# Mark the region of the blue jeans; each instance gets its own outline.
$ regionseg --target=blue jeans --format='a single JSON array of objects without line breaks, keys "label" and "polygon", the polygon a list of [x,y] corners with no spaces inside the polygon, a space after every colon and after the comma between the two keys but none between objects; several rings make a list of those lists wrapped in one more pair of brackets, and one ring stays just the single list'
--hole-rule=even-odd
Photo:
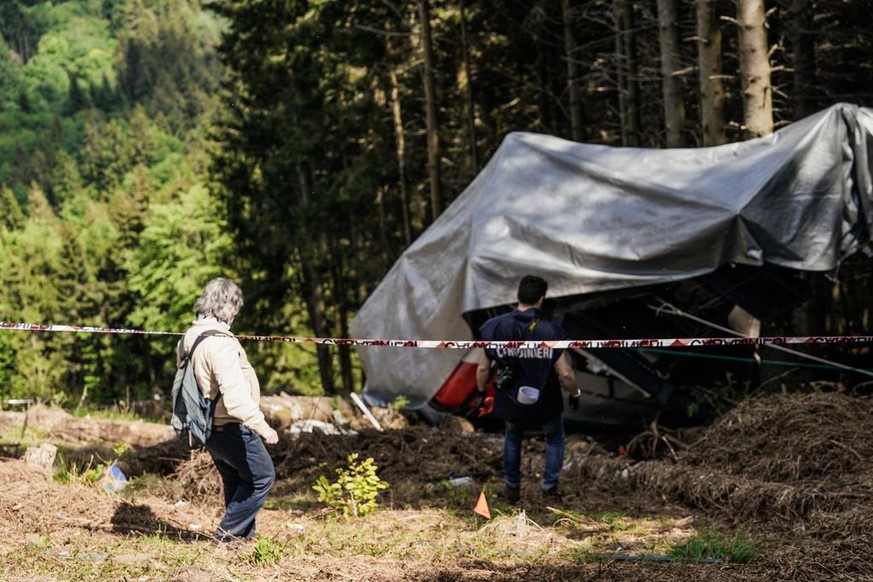
[{"label": "blue jeans", "polygon": [[[545,466],[542,483],[543,490],[550,489],[558,485],[560,474],[562,469],[565,443],[565,435],[562,418],[560,417],[543,425],[542,430],[546,441]],[[520,470],[521,462],[522,442],[525,430],[523,426],[506,421],[505,426],[503,459],[504,463],[505,482],[509,487],[518,488],[521,484],[521,474]]]},{"label": "blue jeans", "polygon": [[213,432],[206,446],[223,481],[224,497],[226,511],[215,533],[216,540],[225,541],[232,541],[239,538],[252,539],[255,533],[255,519],[275,481],[275,471],[272,461],[260,436],[240,424],[228,424]]}]

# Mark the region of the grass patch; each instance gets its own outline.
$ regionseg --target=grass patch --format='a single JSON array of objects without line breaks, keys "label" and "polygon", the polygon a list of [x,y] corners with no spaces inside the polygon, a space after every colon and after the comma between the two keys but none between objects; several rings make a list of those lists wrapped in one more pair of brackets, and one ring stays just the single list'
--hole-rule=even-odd
[{"label": "grass patch", "polygon": [[321,522],[317,526],[310,526],[303,535],[290,542],[287,549],[295,555],[300,556],[319,554],[329,551],[347,552],[351,554],[364,555],[375,557],[382,557],[391,554],[404,545],[391,536],[385,536],[371,520],[378,520],[378,516],[372,515],[360,520],[358,527],[349,527],[348,522],[339,516],[331,517]]},{"label": "grass patch", "polygon": [[611,512],[605,512],[595,517],[595,519],[607,525],[611,531],[625,531],[631,528],[633,524],[633,519],[624,513],[613,511]]},{"label": "grass patch", "polygon": [[77,418],[88,418],[114,421],[133,422],[145,421],[146,422],[165,422],[167,420],[153,416],[140,414],[123,404],[119,404],[114,406],[101,408],[77,407],[71,411],[71,415]]},{"label": "grass patch", "polygon": [[23,453],[26,448],[33,446],[38,446],[46,441],[46,432],[37,427],[24,427],[22,424],[17,426],[13,425],[5,428],[0,434],[0,444],[7,448],[16,447]]},{"label": "grass patch", "polygon": [[681,561],[696,562],[711,560],[722,560],[734,563],[751,563],[759,553],[756,542],[749,537],[739,534],[729,536],[712,531],[701,531],[697,535],[682,543],[673,546],[670,552],[671,556]]},{"label": "grass patch", "polygon": [[[96,543],[89,538],[80,537],[72,539],[55,541],[43,536],[40,540],[3,556],[5,572],[26,572],[36,580],[48,579],[79,580],[121,579],[163,578],[168,569],[167,558],[183,553],[186,549],[177,544],[164,553],[144,553],[131,547],[126,539],[109,545],[106,539]],[[187,560],[180,561],[176,570],[181,573],[185,566],[195,562],[197,558],[189,556]]]},{"label": "grass patch", "polygon": [[269,564],[274,564],[279,563],[285,554],[286,544],[266,536],[259,536],[249,551],[242,556],[244,560],[250,564],[255,566]]},{"label": "grass patch", "polygon": [[[649,560],[659,557],[664,558],[678,545],[686,541],[697,533],[691,526],[689,518],[659,518],[649,515],[634,517],[624,512],[612,511],[587,513],[578,511],[550,508],[551,512],[559,517],[552,526],[566,532],[570,539],[579,540],[573,547],[564,549],[562,553],[568,560],[581,563],[606,560],[613,556],[632,559]],[[676,558],[666,557],[668,561]]]},{"label": "grass patch", "polygon": [[129,551],[159,557],[166,562],[181,567],[194,565],[201,556],[202,550],[197,544],[187,543],[180,543],[178,539],[166,535],[162,533],[151,534],[132,537],[133,544]]},{"label": "grass patch", "polygon": [[560,557],[574,563],[592,563],[600,561],[600,557],[601,553],[594,544],[579,545],[581,546],[564,549],[559,553]]},{"label": "grass patch", "polygon": [[[475,539],[468,539],[477,530],[443,510],[426,510],[409,516],[403,511],[380,511],[351,522],[339,516],[332,515],[315,520],[304,519],[301,525],[305,526],[301,534],[290,539],[287,544],[286,553],[292,556],[306,556],[332,554],[343,555],[360,555],[378,558],[391,558],[430,561],[444,557],[479,553]],[[482,551],[488,550],[494,544],[488,543]]]},{"label": "grass patch", "polygon": [[93,458],[86,462],[82,462],[70,460],[65,449],[59,447],[55,461],[56,470],[54,474],[54,480],[60,483],[69,484],[75,482],[81,482],[93,485],[99,480],[105,467],[100,463],[95,461]]}]

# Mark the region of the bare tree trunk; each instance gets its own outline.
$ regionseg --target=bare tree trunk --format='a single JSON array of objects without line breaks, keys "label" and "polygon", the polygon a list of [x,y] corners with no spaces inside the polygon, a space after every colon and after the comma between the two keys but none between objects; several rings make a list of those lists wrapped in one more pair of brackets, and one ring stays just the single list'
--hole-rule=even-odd
[{"label": "bare tree trunk", "polygon": [[[307,296],[307,305],[312,329],[317,337],[325,337],[328,326],[325,319],[326,307],[324,285],[320,274],[313,264],[311,255],[321,254],[321,249],[326,246],[325,236],[323,232],[316,236],[317,240],[312,244],[316,245],[317,253],[300,252],[299,261],[301,265],[302,288]],[[320,376],[324,393],[328,395],[336,394],[336,387],[334,382],[332,357],[329,346],[318,344],[316,350]],[[305,168],[298,166],[298,185],[300,189],[301,201],[304,208],[309,206],[309,200],[310,182]],[[327,253],[326,247],[322,252]]]},{"label": "bare tree trunk", "polygon": [[380,186],[376,188],[375,204],[378,218],[379,230],[379,243],[380,247],[379,256],[382,263],[386,263],[389,251],[389,245],[387,233],[387,220],[385,208],[385,195],[386,189]]},{"label": "bare tree trunk", "polygon": [[657,0],[660,44],[662,84],[666,141],[667,147],[681,147],[685,145],[683,136],[686,114],[682,94],[680,78],[675,73],[681,69],[679,50],[679,35],[677,17],[676,0]]},{"label": "bare tree trunk", "polygon": [[400,189],[402,206],[402,220],[406,246],[410,245],[412,241],[411,227],[409,211],[409,193],[407,188],[405,146],[405,137],[399,93],[399,82],[396,74],[392,69],[390,73],[391,87],[391,99],[396,145],[396,151],[398,166],[398,177]]},{"label": "bare tree trunk", "polygon": [[[332,239],[328,239],[332,259],[331,264],[332,294],[336,316],[334,328],[336,338],[349,338],[349,315],[347,295],[343,274],[343,266],[345,262],[345,258],[341,256],[341,251],[337,249]],[[354,383],[350,349],[349,345],[341,345],[337,347],[341,378],[344,395],[354,391]]]},{"label": "bare tree trunk", "polygon": [[629,0],[615,0],[613,8],[616,25],[616,45],[618,77],[618,87],[620,104],[622,128],[622,144],[626,146],[639,146],[640,127],[639,92],[636,53],[636,40],[634,36],[634,28],[633,5]]},{"label": "bare tree trunk", "polygon": [[576,55],[576,42],[573,30],[573,14],[570,0],[562,0],[562,9],[564,32],[565,56],[567,64],[567,79],[570,104],[571,126],[571,135],[573,140],[581,142],[586,139],[584,120],[583,104],[579,84],[578,63]]},{"label": "bare tree trunk", "polygon": [[421,31],[421,45],[423,60],[423,69],[427,130],[428,171],[430,184],[431,217],[434,222],[440,214],[442,209],[440,160],[441,156],[437,124],[433,58],[433,51],[431,35],[429,0],[418,0]]},{"label": "bare tree trunk", "polygon": [[739,33],[740,73],[741,71],[744,111],[744,126],[747,137],[758,137],[772,133],[773,127],[771,72],[769,60],[764,0],[736,0]]},{"label": "bare tree trunk", "polygon": [[[354,373],[351,356],[351,349],[348,345],[338,346],[341,375],[344,394],[348,394],[355,391]],[[349,316],[348,311],[345,306],[345,301],[343,301],[341,306],[341,311],[338,315],[340,337],[348,338],[350,334],[348,323]]]},{"label": "bare tree trunk", "polygon": [[[324,337],[328,335],[327,331],[328,327],[324,316],[326,309],[324,287],[320,276],[307,259],[301,259],[303,266],[302,272],[303,286],[308,296],[307,304],[312,328],[317,337]],[[316,352],[323,392],[328,395],[337,394],[333,371],[333,360],[329,346],[318,344],[316,348]]]},{"label": "bare tree trunk", "polygon": [[461,38],[466,94],[466,103],[471,159],[471,176],[475,176],[478,172],[479,168],[475,123],[475,107],[473,91],[473,82],[468,48],[467,43],[466,18],[465,5],[464,0],[460,0],[460,12]]},{"label": "bare tree trunk", "polygon": [[791,43],[793,58],[793,83],[794,87],[793,98],[795,114],[795,118],[799,119],[812,114],[817,110],[814,89],[816,84],[815,43],[811,29],[813,25],[812,10],[812,2],[808,0],[792,0],[789,10],[789,16],[791,32]]},{"label": "bare tree trunk", "polygon": [[699,71],[700,105],[700,118],[704,146],[716,146],[727,142],[724,119],[725,95],[722,79],[722,36],[716,13],[716,0],[697,0],[698,63]]}]

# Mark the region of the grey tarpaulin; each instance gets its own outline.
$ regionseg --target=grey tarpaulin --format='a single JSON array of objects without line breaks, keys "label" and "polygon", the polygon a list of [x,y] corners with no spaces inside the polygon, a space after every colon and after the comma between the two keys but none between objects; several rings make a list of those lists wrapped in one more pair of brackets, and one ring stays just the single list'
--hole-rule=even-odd
[{"label": "grey tarpaulin", "polygon": [[[873,222],[870,147],[873,142],[873,110],[840,103],[763,138],[718,147],[664,150],[580,144],[541,134],[510,133],[485,168],[431,226],[400,257],[354,318],[351,331],[355,338],[472,340],[472,333],[462,317],[463,312],[513,303],[518,279],[529,272],[548,279],[551,298],[674,281],[706,274],[725,264],[772,265],[807,271],[828,271],[866,242]],[[416,408],[429,400],[465,355],[459,350],[370,347],[359,349],[370,397],[385,401],[404,394]]]}]

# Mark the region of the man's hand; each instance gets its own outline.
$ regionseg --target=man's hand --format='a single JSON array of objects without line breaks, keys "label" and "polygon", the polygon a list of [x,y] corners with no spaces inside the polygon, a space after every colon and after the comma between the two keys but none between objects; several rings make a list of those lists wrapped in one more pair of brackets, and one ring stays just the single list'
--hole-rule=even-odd
[{"label": "man's hand", "polygon": [[577,389],[574,393],[569,396],[568,400],[570,408],[575,411],[579,409],[580,400],[581,396],[581,390]]},{"label": "man's hand", "polygon": [[266,444],[270,445],[277,444],[279,439],[278,438],[278,434],[273,428],[268,428],[268,432],[262,436]]},{"label": "man's hand", "polygon": [[480,394],[482,397],[478,409],[478,416],[483,417],[488,415],[492,413],[494,409],[494,397],[490,396],[485,396],[484,392]]}]

